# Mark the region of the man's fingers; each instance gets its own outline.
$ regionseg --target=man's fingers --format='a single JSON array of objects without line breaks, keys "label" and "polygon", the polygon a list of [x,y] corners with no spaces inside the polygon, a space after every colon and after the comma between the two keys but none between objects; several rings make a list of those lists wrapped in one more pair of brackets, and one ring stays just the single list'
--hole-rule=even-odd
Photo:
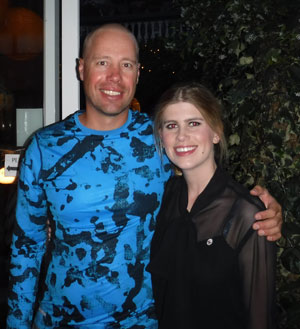
[{"label": "man's fingers", "polygon": [[255,214],[255,219],[258,220],[271,219],[275,218],[275,223],[272,223],[272,225],[277,225],[277,222],[281,220],[281,212],[276,209],[275,211],[274,208],[270,208],[263,211],[261,211]]},{"label": "man's fingers", "polygon": [[267,189],[264,188],[259,185],[256,185],[250,192],[251,194],[256,196],[261,195],[267,193]]},{"label": "man's fingers", "polygon": [[273,235],[267,236],[267,240],[270,241],[275,241],[279,240],[282,236],[283,235],[279,232],[280,233],[277,233]]},{"label": "man's fingers", "polygon": [[281,227],[282,223],[277,219],[271,219],[266,222],[264,221],[258,221],[253,224],[253,228],[254,230],[258,230],[258,235],[263,236],[267,236],[268,241],[274,241],[280,239],[281,235]]}]

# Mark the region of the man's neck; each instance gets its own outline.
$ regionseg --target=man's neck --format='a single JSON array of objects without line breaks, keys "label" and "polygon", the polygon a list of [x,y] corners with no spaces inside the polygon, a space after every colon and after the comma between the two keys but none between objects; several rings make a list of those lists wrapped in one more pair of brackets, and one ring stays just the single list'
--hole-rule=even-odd
[{"label": "man's neck", "polygon": [[96,113],[91,114],[90,112],[86,111],[80,115],[78,117],[81,123],[81,124],[90,129],[102,131],[108,131],[120,128],[122,126],[125,124],[128,118],[128,110],[125,111],[115,116],[103,115]]}]

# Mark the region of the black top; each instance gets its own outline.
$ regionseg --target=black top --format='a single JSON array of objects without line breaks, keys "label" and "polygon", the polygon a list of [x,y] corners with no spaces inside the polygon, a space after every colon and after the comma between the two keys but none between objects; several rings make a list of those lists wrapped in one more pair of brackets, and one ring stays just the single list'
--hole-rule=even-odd
[{"label": "black top", "polygon": [[204,191],[199,195],[190,212],[186,211],[188,199],[186,182],[183,177],[172,177],[167,183],[160,212],[157,219],[157,225],[151,247],[151,260],[147,269],[152,275],[153,291],[160,328],[185,329],[203,328],[218,329],[266,329],[275,328],[274,314],[275,296],[275,244],[267,241],[265,237],[260,237],[252,228],[255,213],[265,208],[259,199],[250,195],[249,191],[229,177],[224,171],[218,168]]}]

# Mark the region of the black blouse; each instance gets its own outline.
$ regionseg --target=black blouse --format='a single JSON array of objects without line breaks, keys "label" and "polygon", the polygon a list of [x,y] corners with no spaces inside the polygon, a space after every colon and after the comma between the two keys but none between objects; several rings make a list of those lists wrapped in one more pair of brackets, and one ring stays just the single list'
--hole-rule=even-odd
[{"label": "black blouse", "polygon": [[248,190],[243,187],[226,174],[222,169],[218,168],[204,191],[199,195],[190,212],[186,210],[188,201],[187,186],[183,177],[172,177],[167,183],[160,212],[157,219],[157,225],[151,247],[151,259],[147,269],[152,275],[153,290],[157,314],[160,328],[185,329],[203,328],[218,329],[272,329],[276,327],[274,319],[275,301],[275,244],[267,241],[265,237],[259,237],[252,227],[254,220],[254,214],[265,208],[260,200],[250,195]]}]

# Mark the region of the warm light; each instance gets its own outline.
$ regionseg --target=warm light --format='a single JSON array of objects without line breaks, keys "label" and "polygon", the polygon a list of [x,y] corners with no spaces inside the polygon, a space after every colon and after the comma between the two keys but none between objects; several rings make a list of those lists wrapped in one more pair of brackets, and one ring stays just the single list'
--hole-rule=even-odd
[{"label": "warm light", "polygon": [[7,15],[8,5],[8,0],[1,0],[0,7],[0,28],[1,28],[5,21],[6,15]]},{"label": "warm light", "polygon": [[0,29],[0,53],[9,57],[14,60],[28,60],[33,58],[42,52],[43,48],[43,20],[39,15],[29,9],[18,7],[12,7],[7,10],[5,14],[5,18]]},{"label": "warm light", "polygon": [[131,103],[131,108],[132,110],[141,112],[141,109],[139,101],[135,98],[134,97]]},{"label": "warm light", "polygon": [[15,182],[16,178],[15,176],[5,176],[5,169],[4,167],[0,169],[0,183],[3,184],[11,184]]}]

